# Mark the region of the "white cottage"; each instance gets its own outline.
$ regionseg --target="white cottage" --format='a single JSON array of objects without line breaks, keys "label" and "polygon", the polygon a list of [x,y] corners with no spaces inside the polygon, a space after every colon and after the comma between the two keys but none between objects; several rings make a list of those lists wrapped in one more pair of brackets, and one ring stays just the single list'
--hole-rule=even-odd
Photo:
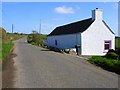
[{"label": "white cottage", "polygon": [[56,27],[47,37],[47,45],[53,47],[55,47],[61,49],[75,48],[76,45],[80,45],[80,51],[81,55],[105,55],[108,50],[111,49],[115,49],[115,35],[109,27],[105,22],[103,19],[103,11],[97,8],[94,10],[92,10],[92,18],[90,18],[76,22],[72,23],[62,26]]}]

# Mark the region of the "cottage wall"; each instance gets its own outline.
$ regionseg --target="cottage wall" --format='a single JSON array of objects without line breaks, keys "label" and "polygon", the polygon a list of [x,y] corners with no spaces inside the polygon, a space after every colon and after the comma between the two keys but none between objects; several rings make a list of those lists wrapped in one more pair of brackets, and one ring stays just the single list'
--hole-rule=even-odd
[{"label": "cottage wall", "polygon": [[[81,45],[81,34],[79,33],[77,34],[72,34],[62,35],[52,36],[48,36],[47,39],[47,45],[50,46],[60,48],[60,49],[73,48],[76,46],[74,45]],[[56,44],[57,44],[57,45],[56,46]]]},{"label": "cottage wall", "polygon": [[104,44],[105,40],[111,40],[111,49],[115,49],[115,36],[105,25],[101,20],[95,20],[89,28],[81,34],[82,38],[82,48],[81,46],[82,50],[82,55],[105,55],[107,51],[105,50],[104,49]]}]

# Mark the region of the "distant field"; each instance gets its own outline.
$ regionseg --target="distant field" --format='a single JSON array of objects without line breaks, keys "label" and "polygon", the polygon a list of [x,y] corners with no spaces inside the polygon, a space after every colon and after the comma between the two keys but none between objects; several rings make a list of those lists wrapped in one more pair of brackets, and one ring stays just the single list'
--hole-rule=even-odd
[{"label": "distant field", "polygon": [[19,34],[15,33],[11,34],[13,33],[7,33],[7,36],[9,40],[13,41],[25,36],[24,34]]},{"label": "distant field", "polygon": [[115,46],[116,48],[120,48],[120,37],[116,37],[115,42]]}]

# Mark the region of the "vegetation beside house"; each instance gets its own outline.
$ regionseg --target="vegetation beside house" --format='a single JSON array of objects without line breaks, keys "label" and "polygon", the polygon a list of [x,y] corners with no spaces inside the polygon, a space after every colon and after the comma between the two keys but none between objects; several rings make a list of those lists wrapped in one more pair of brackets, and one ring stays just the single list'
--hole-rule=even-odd
[{"label": "vegetation beside house", "polygon": [[102,67],[102,68],[110,71],[115,72],[119,74],[120,74],[120,60],[110,59],[105,57],[97,56],[92,56],[89,60],[90,62],[98,66]]},{"label": "vegetation beside house", "polygon": [[39,32],[33,31],[33,33],[28,35],[27,40],[27,42],[33,45],[39,46],[41,44],[46,40],[46,35],[41,34],[37,33]]},{"label": "vegetation beside house", "polygon": [[115,46],[116,48],[120,48],[120,37],[116,37],[115,40]]},{"label": "vegetation beside house", "polygon": [[105,69],[116,73],[120,74],[120,37],[117,37],[115,41],[116,41],[115,44],[116,50],[109,50],[107,54],[104,56],[93,56],[89,59],[89,63],[90,62]]}]

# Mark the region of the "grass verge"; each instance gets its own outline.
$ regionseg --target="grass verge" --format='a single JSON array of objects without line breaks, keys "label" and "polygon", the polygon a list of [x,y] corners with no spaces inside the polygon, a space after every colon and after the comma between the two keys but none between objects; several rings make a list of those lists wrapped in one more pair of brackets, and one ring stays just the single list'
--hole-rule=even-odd
[{"label": "grass verge", "polygon": [[7,57],[11,52],[12,49],[14,45],[11,41],[10,43],[2,43],[2,61],[4,62]]},{"label": "grass verge", "polygon": [[101,67],[104,69],[108,70],[109,71],[116,72],[114,73],[120,74],[120,60],[109,59],[105,57],[97,56],[92,56],[88,61],[91,63]]}]

